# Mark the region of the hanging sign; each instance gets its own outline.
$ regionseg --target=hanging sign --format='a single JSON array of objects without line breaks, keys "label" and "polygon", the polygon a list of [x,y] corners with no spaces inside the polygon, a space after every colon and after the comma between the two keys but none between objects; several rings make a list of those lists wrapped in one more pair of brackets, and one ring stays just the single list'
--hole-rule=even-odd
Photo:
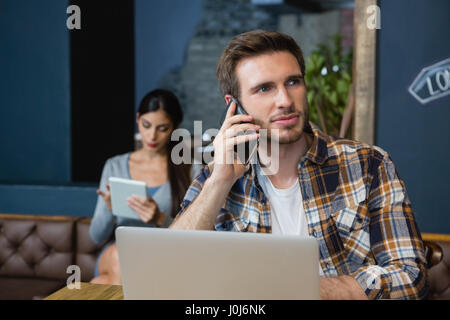
[{"label": "hanging sign", "polygon": [[450,58],[425,68],[419,73],[409,88],[409,92],[422,104],[425,104],[436,99],[441,98],[449,94],[450,94]]}]

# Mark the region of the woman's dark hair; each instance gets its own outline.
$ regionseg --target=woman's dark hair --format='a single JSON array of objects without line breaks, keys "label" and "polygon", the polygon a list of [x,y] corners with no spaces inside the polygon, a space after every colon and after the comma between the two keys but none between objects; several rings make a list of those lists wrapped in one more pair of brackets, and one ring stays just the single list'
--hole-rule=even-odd
[{"label": "woman's dark hair", "polygon": [[[138,111],[139,117],[149,112],[154,112],[159,110],[163,110],[171,120],[175,129],[179,126],[183,119],[183,113],[178,98],[170,91],[162,89],[156,89],[145,95],[140,104]],[[179,207],[190,184],[190,174],[191,164],[185,164],[175,165],[171,160],[171,153],[173,148],[177,142],[169,140],[167,144],[168,158],[168,173],[171,189],[172,206],[170,215],[173,217],[177,214]]]}]

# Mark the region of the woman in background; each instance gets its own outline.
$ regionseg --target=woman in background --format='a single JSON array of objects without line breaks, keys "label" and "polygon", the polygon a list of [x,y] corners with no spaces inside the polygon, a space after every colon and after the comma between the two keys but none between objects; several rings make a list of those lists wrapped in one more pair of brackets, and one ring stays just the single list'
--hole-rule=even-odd
[{"label": "woman in background", "polygon": [[[172,149],[177,142],[173,142],[170,138],[173,131],[181,123],[183,115],[178,99],[174,94],[167,90],[157,89],[147,94],[141,101],[137,115],[137,121],[139,132],[142,138],[142,147],[138,150],[133,152],[115,156],[107,160],[102,173],[100,188],[96,191],[99,196],[89,232],[93,241],[98,244],[104,243],[113,237],[115,228],[119,226],[160,227],[165,227],[169,226],[176,214],[186,191],[199,169],[187,164],[175,165],[170,158]],[[147,199],[143,199],[137,196],[131,197],[128,201],[128,205],[136,212],[140,219],[132,219],[112,216],[111,197],[108,182],[109,177],[117,177],[145,181],[147,188]],[[115,242],[110,242],[100,253],[96,263],[95,278],[91,280],[92,283],[109,284],[121,284],[120,269],[117,248]]]}]

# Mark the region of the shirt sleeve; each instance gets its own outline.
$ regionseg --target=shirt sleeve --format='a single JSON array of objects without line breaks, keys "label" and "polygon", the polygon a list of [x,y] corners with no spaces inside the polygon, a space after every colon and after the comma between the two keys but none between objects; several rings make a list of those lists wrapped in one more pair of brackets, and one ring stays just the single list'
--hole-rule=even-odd
[{"label": "shirt sleeve", "polygon": [[369,194],[368,204],[371,218],[370,227],[370,236],[371,250],[377,262],[377,265],[364,266],[356,271],[353,275],[370,299],[422,299],[426,297],[428,290],[426,263],[423,244],[406,191],[404,183],[401,179],[389,155],[386,153],[376,169],[375,167]]},{"label": "shirt sleeve", "polygon": [[191,177],[191,181],[192,181],[201,173],[204,166],[201,164],[195,164],[195,163],[191,165],[191,173],[190,171]]},{"label": "shirt sleeve", "polygon": [[176,220],[187,208],[195,199],[199,194],[203,188],[205,181],[209,177],[210,173],[208,166],[206,166],[191,170],[193,175],[194,175],[196,171],[198,172],[187,191],[183,200],[180,206],[180,210],[174,220]]},{"label": "shirt sleeve", "polygon": [[[90,225],[89,232],[91,238],[96,244],[101,244],[107,241],[111,236],[114,230],[115,222],[115,218],[112,213],[107,207],[105,202],[103,198],[99,195],[97,199],[96,207],[95,209],[93,218]],[[103,169],[99,188],[106,193],[106,185],[111,174],[110,171],[110,160],[107,161]]]}]

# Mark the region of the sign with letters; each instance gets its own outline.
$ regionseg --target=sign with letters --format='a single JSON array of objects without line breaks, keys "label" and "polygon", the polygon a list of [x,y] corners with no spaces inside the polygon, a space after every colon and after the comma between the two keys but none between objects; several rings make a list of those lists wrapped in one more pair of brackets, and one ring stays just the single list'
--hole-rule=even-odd
[{"label": "sign with letters", "polygon": [[425,104],[436,99],[443,97],[450,94],[450,58],[449,58],[437,63],[423,69],[422,70],[415,79],[409,88],[409,92],[422,104]]}]

